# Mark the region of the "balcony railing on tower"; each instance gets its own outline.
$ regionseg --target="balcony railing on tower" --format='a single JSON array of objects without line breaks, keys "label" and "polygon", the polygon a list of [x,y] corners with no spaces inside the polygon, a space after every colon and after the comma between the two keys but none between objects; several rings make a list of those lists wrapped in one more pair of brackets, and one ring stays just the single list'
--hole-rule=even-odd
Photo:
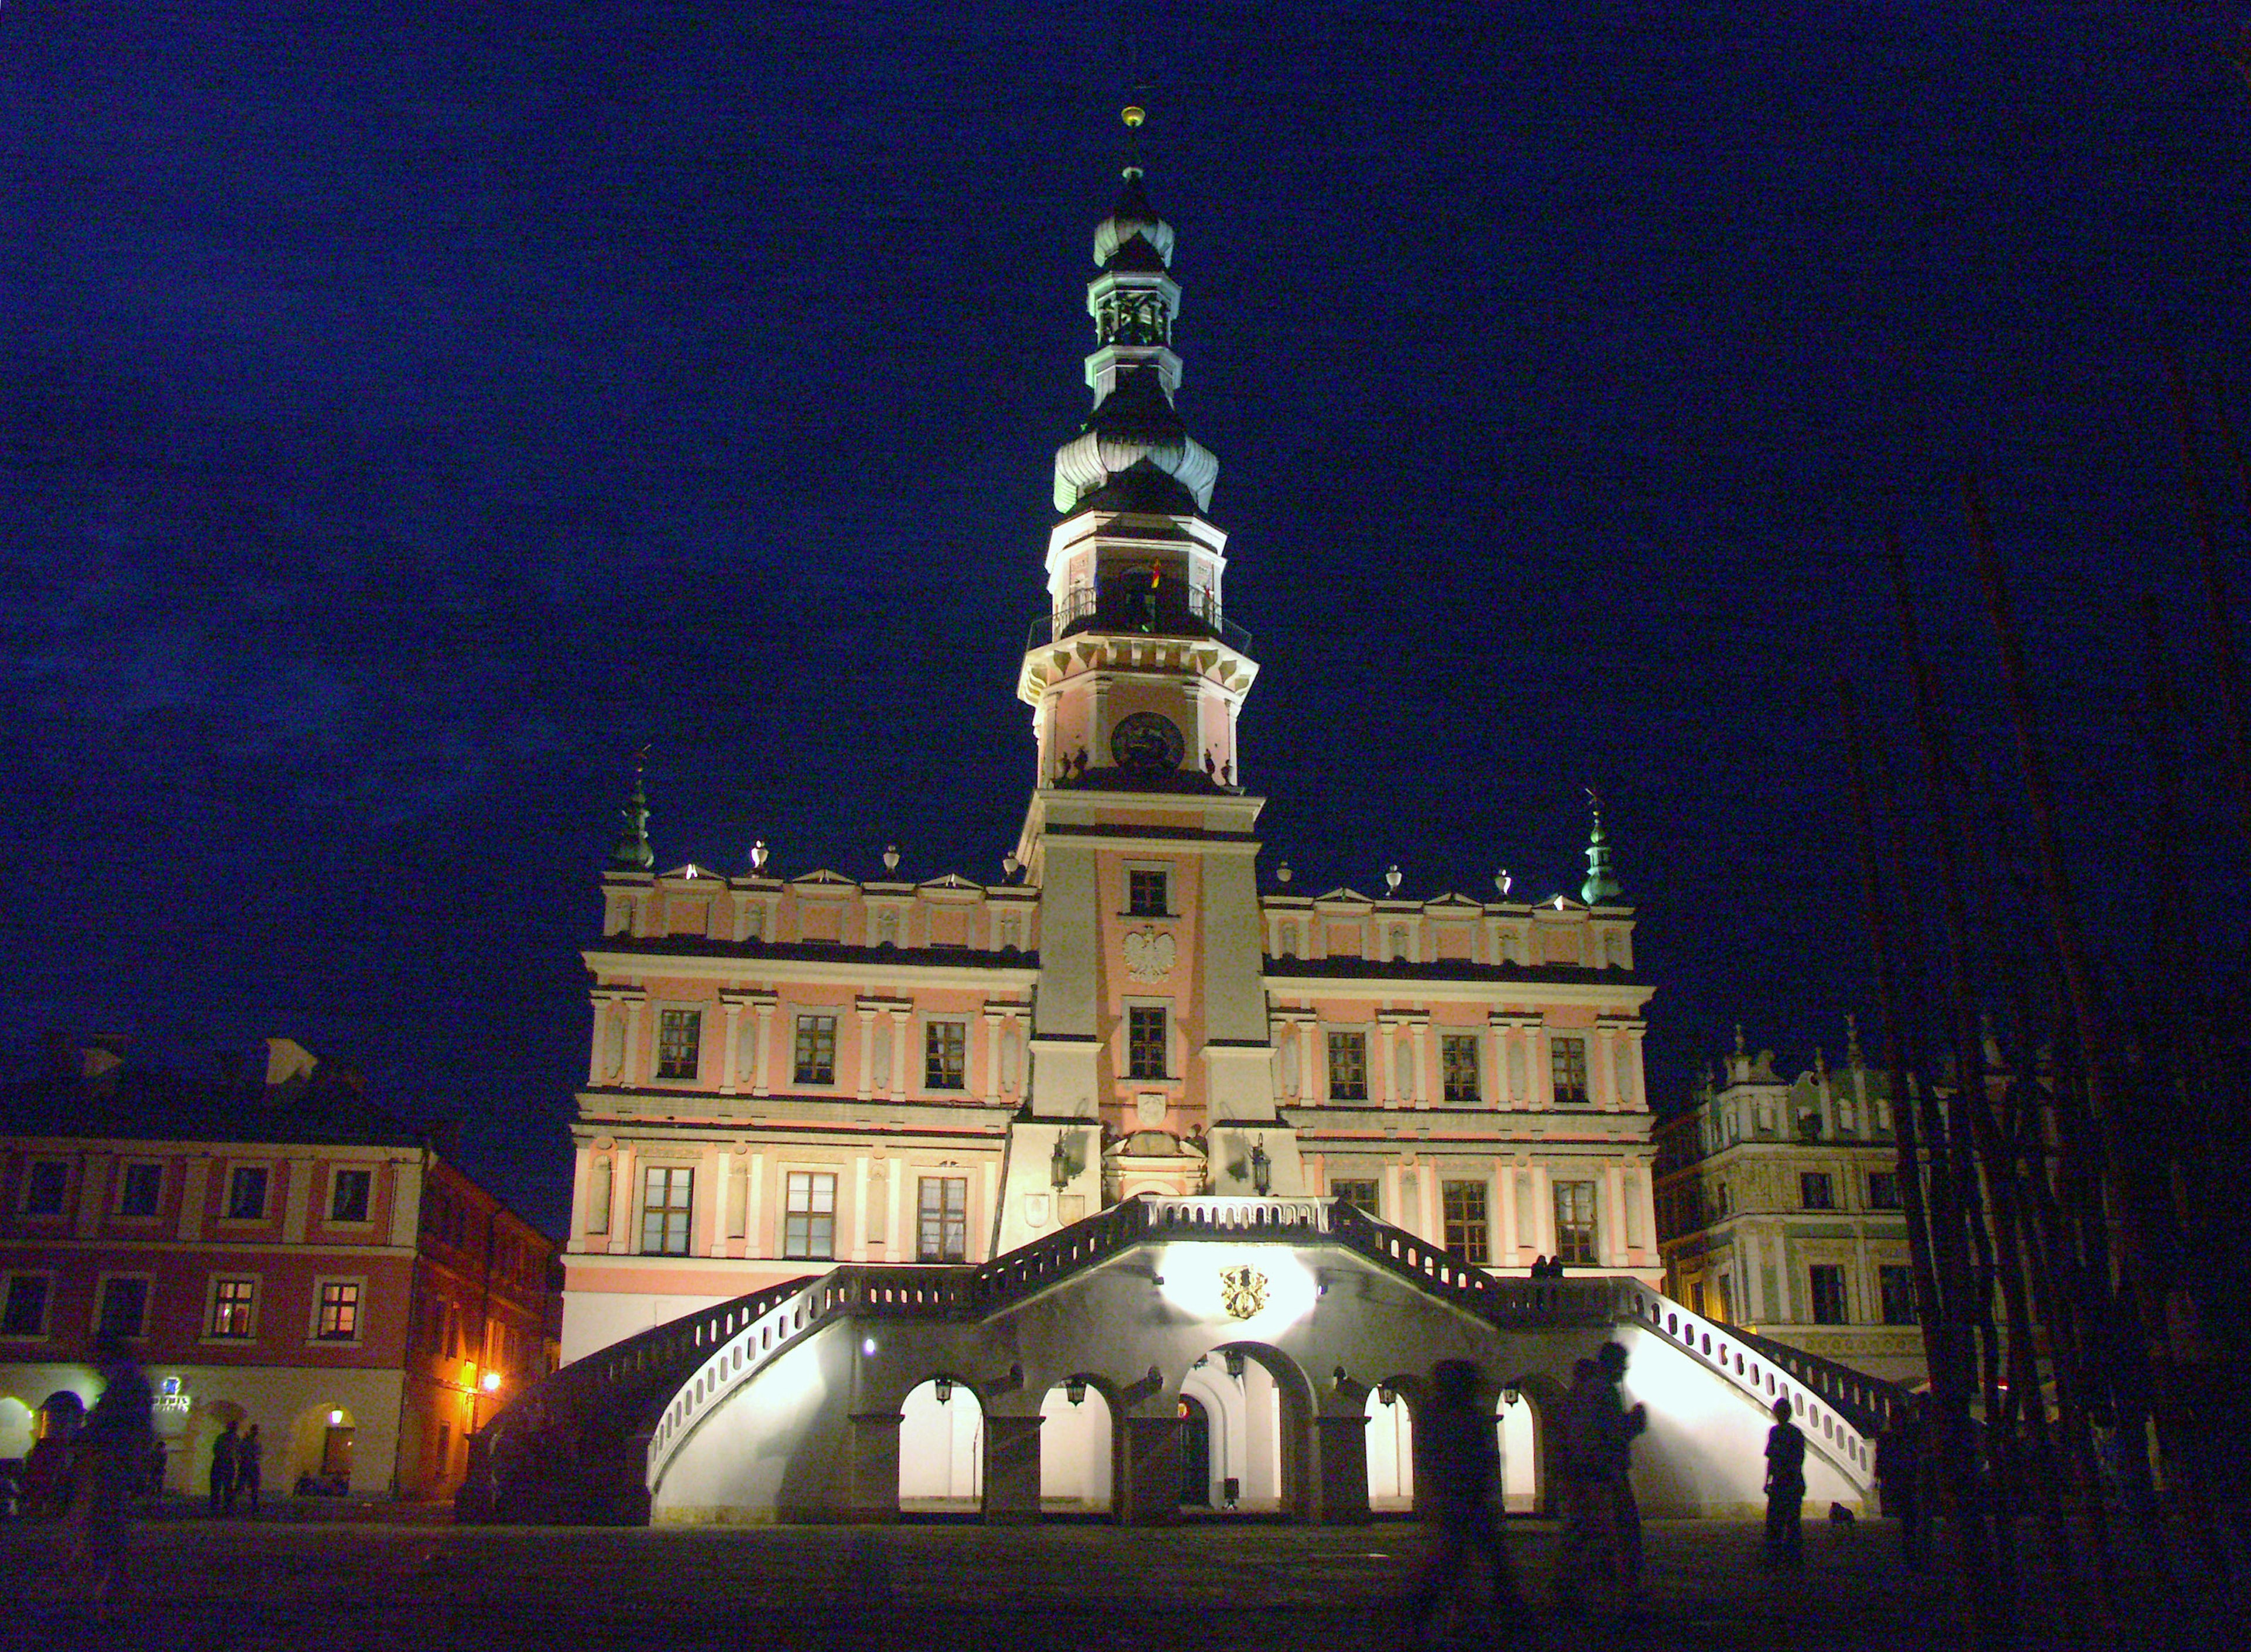
[{"label": "balcony railing on tower", "polygon": [[1167,574],[1153,579],[1146,570],[1139,570],[1069,589],[1030,624],[1026,643],[1027,651],[1084,631],[1174,637],[1211,637],[1243,654],[1250,651],[1251,635],[1245,628],[1225,621],[1219,600],[1210,589]]}]

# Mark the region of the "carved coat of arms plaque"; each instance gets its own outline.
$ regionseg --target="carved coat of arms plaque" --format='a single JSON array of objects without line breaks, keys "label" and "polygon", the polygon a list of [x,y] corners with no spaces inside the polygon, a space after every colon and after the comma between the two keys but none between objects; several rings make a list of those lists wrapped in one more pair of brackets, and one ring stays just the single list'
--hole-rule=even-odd
[{"label": "carved coat of arms plaque", "polygon": [[1222,1271],[1221,1279],[1222,1305],[1232,1317],[1248,1320],[1263,1309],[1268,1300],[1269,1281],[1264,1274],[1249,1265],[1242,1265]]}]

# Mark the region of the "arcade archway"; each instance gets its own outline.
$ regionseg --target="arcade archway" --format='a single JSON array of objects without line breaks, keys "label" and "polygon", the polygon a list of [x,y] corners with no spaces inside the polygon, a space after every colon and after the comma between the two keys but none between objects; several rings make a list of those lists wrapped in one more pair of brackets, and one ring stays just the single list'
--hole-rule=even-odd
[{"label": "arcade archway", "polygon": [[984,1418],[979,1398],[972,1384],[941,1376],[924,1382],[909,1392],[902,1405],[899,1434],[899,1505],[902,1512],[975,1514],[981,1509],[983,1491]]},{"label": "arcade archway", "polygon": [[[1304,1517],[1309,1509],[1309,1436],[1314,1408],[1310,1383],[1293,1361],[1273,1348],[1254,1343],[1228,1343],[1195,1361],[1180,1386],[1181,1399],[1201,1406],[1208,1426],[1209,1464],[1204,1478],[1205,1504],[1216,1511]],[[1189,1457],[1189,1440],[1181,1441],[1184,1469]],[[1183,1486],[1183,1505],[1191,1506],[1192,1489]],[[1184,1437],[1193,1420],[1184,1418]]]},{"label": "arcade archway", "polygon": [[1049,1387],[1042,1400],[1040,1436],[1041,1510],[1048,1515],[1108,1515],[1113,1510],[1116,1441],[1115,1413],[1110,1399],[1101,1388],[1081,1377]]}]

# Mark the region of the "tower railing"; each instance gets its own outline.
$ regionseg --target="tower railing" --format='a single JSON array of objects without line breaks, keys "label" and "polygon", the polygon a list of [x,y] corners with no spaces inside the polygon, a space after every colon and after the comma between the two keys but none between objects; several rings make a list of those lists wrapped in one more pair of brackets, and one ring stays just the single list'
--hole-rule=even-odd
[{"label": "tower railing", "polygon": [[1153,584],[1146,573],[1128,573],[1093,584],[1070,587],[1029,624],[1026,642],[1027,652],[1083,631],[1179,637],[1210,637],[1240,652],[1249,653],[1253,638],[1247,629],[1227,620],[1215,590],[1172,576],[1160,576]]}]

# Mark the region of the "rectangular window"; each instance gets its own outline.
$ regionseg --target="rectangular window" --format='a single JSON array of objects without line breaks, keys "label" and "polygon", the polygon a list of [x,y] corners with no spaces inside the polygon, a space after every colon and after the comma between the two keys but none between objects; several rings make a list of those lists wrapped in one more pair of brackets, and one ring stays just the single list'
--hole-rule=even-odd
[{"label": "rectangular window", "polygon": [[215,1338],[246,1339],[253,1336],[257,1281],[253,1277],[217,1278],[212,1284],[208,1335]]},{"label": "rectangular window", "polygon": [[1871,1210],[1897,1210],[1902,1208],[1899,1179],[1896,1171],[1871,1171],[1867,1177],[1867,1208]]},{"label": "rectangular window", "polygon": [[957,1177],[925,1177],[919,1182],[918,1261],[954,1264],[966,1260],[967,1178]]},{"label": "rectangular window", "polygon": [[833,1085],[835,1081],[835,1040],[836,1017],[833,1015],[807,1015],[796,1017],[793,1068],[794,1082],[802,1085]]},{"label": "rectangular window", "polygon": [[925,1088],[959,1091],[966,1087],[966,1023],[958,1021],[932,1021],[925,1026]]},{"label": "rectangular window", "polygon": [[1367,1100],[1368,1085],[1366,1036],[1361,1032],[1329,1031],[1326,1036],[1330,1098],[1338,1100]]},{"label": "rectangular window", "polygon": [[331,1221],[357,1223],[368,1220],[372,1172],[364,1169],[339,1169],[333,1172],[330,1217]]},{"label": "rectangular window", "polygon": [[1812,1323],[1826,1325],[1847,1323],[1844,1268],[1837,1265],[1813,1265],[1809,1267],[1810,1294]]},{"label": "rectangular window", "polygon": [[1166,916],[1170,914],[1168,901],[1168,872],[1162,870],[1129,870],[1127,873],[1127,894],[1126,914],[1132,916]]},{"label": "rectangular window", "polygon": [[44,1336],[51,1281],[45,1275],[17,1274],[7,1279],[4,1307],[0,1307],[0,1334],[13,1337],[37,1337]]},{"label": "rectangular window", "polygon": [[1444,1101],[1474,1103],[1479,1100],[1479,1041],[1474,1034],[1444,1034],[1440,1039]]},{"label": "rectangular window", "polygon": [[1550,1034],[1551,1072],[1555,1100],[1558,1105],[1583,1104],[1589,1100],[1587,1069],[1587,1040],[1583,1037],[1562,1034]]},{"label": "rectangular window", "polygon": [[69,1179],[69,1162],[62,1160],[35,1160],[27,1167],[23,1210],[26,1215],[60,1215],[64,1212]]},{"label": "rectangular window", "polygon": [[123,1277],[103,1281],[96,1325],[97,1334],[136,1339],[145,1334],[149,1282],[146,1278]]},{"label": "rectangular window", "polygon": [[657,1078],[694,1080],[698,1075],[702,1013],[697,1010],[665,1010],[660,1012]]},{"label": "rectangular window", "polygon": [[786,1259],[824,1260],[834,1258],[835,1244],[835,1175],[829,1173],[789,1172],[786,1180],[783,1254]]},{"label": "rectangular window", "polygon": [[161,1198],[163,1167],[158,1163],[128,1163],[122,1170],[118,1198],[118,1211],[121,1216],[134,1218],[151,1217],[157,1213]]},{"label": "rectangular window", "polygon": [[685,1255],[689,1253],[689,1222],[692,1207],[693,1170],[688,1167],[656,1165],[645,1167],[641,1253],[654,1255]]},{"label": "rectangular window", "polygon": [[1567,1266],[1590,1267],[1596,1265],[1598,1254],[1596,1223],[1596,1183],[1591,1180],[1558,1181],[1552,1184],[1557,1250],[1556,1259]]},{"label": "rectangular window", "polygon": [[1693,1312],[1700,1316],[1706,1314],[1706,1289],[1703,1281],[1699,1280],[1690,1283],[1690,1305]]},{"label": "rectangular window", "polygon": [[1333,1199],[1348,1204],[1369,1217],[1379,1217],[1378,1183],[1373,1179],[1353,1179],[1332,1178],[1330,1184],[1330,1195]]},{"label": "rectangular window", "polygon": [[1488,1260],[1488,1192],[1486,1182],[1476,1180],[1447,1180],[1441,1183],[1445,1248],[1469,1262],[1483,1266]]},{"label": "rectangular window", "polygon": [[1908,1265],[1879,1265],[1878,1272],[1882,1322],[1887,1325],[1901,1326],[1915,1324],[1915,1295],[1912,1269]]},{"label": "rectangular window", "polygon": [[315,1333],[317,1341],[352,1341],[357,1338],[361,1288],[357,1281],[329,1281],[320,1284]]},{"label": "rectangular window", "polygon": [[228,1220],[261,1220],[266,1215],[269,1173],[267,1168],[259,1166],[237,1166],[232,1171],[229,1183],[225,1214]]},{"label": "rectangular window", "polygon": [[1803,1172],[1801,1176],[1801,1207],[1811,1211],[1828,1211],[1835,1208],[1833,1179],[1827,1172]]},{"label": "rectangular window", "polygon": [[1161,1006],[1132,1006],[1128,1009],[1128,1077],[1134,1079],[1165,1079],[1167,1075],[1167,1011]]}]

